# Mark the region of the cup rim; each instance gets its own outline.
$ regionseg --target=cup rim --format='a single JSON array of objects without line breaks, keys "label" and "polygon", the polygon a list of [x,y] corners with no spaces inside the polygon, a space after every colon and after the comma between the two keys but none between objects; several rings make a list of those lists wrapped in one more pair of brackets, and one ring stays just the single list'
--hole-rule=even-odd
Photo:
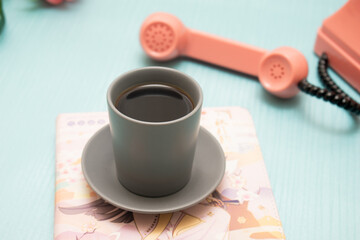
[{"label": "cup rim", "polygon": [[[190,76],[184,73],[172,68],[156,66],[151,66],[147,67],[143,67],[134,69],[126,72],[121,75],[114,80],[109,86],[107,92],[107,100],[108,104],[113,112],[119,116],[129,121],[140,124],[147,125],[167,125],[176,123],[184,120],[190,117],[196,113],[202,107],[203,101],[203,95],[202,90],[200,86],[197,81]],[[194,85],[196,87],[199,94],[199,99],[196,104],[192,111],[185,115],[181,117],[174,120],[169,121],[157,122],[152,122],[144,121],[132,118],[124,114],[117,109],[114,104],[111,98],[111,93],[110,93],[114,86],[119,81],[126,76],[131,74],[140,70],[146,71],[149,70],[154,70],[152,69],[163,71],[174,72],[174,73],[182,75],[190,80]]]}]

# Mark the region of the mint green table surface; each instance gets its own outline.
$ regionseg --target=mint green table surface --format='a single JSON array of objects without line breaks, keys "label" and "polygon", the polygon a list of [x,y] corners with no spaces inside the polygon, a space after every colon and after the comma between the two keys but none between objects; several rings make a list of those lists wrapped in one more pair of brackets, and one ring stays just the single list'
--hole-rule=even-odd
[{"label": "mint green table surface", "polygon": [[[108,86],[115,77],[126,71],[143,66],[160,65],[175,68],[194,77],[202,86],[205,98],[203,107],[228,106],[241,106],[248,109],[253,117],[287,239],[295,240],[314,239],[360,239],[360,120],[331,105],[302,94],[290,100],[278,99],[265,92],[257,80],[234,72],[186,59],[181,59],[166,63],[159,63],[149,60],[142,51],[138,39],[139,27],[146,16],[155,11],[166,11],[177,15],[187,26],[260,47],[270,49],[285,45],[295,47],[305,55],[309,64],[309,81],[320,85],[316,72],[317,58],[313,52],[316,32],[322,21],[344,4],[345,0],[272,0],[210,0],[206,1],[194,0],[146,0],[141,1],[109,0],[79,0],[57,8],[37,6],[32,0],[4,0],[7,24],[0,38],[0,239],[31,239],[38,240],[53,239],[54,184],[55,178],[55,119],[60,112],[78,112],[106,111],[105,95]],[[332,76],[351,95],[359,101],[359,95],[332,72]]]}]

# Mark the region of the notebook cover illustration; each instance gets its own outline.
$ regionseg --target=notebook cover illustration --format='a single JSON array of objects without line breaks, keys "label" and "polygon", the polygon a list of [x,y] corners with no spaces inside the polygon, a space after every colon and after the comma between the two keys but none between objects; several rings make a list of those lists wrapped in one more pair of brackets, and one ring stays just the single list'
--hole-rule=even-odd
[{"label": "notebook cover illustration", "polygon": [[211,132],[218,140],[223,147],[226,157],[226,168],[225,175],[221,183],[213,193],[197,205],[181,211],[165,214],[141,214],[123,210],[109,204],[100,198],[89,186],[84,179],[81,169],[81,156],[83,148],[88,140],[95,132],[108,123],[108,117],[107,113],[60,114],[57,119],[56,128],[56,179],[54,240],[166,240],[170,239],[181,240],[191,240],[206,239],[210,240],[285,239],[274,198],[251,117],[247,110],[235,106],[225,108],[207,108],[202,110],[201,125]]}]

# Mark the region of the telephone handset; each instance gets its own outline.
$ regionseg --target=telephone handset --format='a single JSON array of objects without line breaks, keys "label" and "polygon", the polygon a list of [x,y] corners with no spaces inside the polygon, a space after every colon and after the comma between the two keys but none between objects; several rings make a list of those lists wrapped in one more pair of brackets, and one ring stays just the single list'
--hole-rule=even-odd
[{"label": "telephone handset", "polygon": [[[158,12],[152,14],[146,18],[141,27],[140,34],[140,41],[143,48],[147,55],[156,60],[161,61],[166,61],[181,56],[185,56],[258,77],[260,82],[265,89],[272,94],[282,98],[290,98],[294,96],[301,90],[309,94],[330,102],[354,113],[360,114],[360,106],[343,92],[334,92],[333,89],[321,89],[307,82],[308,66],[306,59],[300,51],[290,47],[281,47],[271,51],[220,37],[188,28],[176,17],[170,14],[162,12]],[[328,60],[325,54],[319,62],[319,69],[320,77],[325,79],[331,86],[335,85],[327,73]]]}]

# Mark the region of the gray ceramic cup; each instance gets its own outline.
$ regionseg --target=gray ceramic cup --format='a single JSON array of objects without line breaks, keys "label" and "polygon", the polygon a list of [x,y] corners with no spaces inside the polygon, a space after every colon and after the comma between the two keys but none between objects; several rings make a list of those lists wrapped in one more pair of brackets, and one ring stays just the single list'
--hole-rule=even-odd
[{"label": "gray ceramic cup", "polygon": [[[107,97],[110,124],[117,175],[118,179],[122,185],[130,191],[136,194],[149,197],[158,197],[172,194],[183,188],[188,182],[191,176],[194,157],[199,129],[199,124],[203,99],[202,91],[198,83],[190,77],[176,70],[162,67],[146,67],[128,72],[117,78],[110,86],[108,90]],[[164,122],[147,122],[134,119],[127,116],[116,109],[115,105],[118,98],[123,92],[134,86],[151,83],[171,85],[181,89],[190,97],[194,104],[194,108],[191,112],[184,116],[175,120]]]}]

